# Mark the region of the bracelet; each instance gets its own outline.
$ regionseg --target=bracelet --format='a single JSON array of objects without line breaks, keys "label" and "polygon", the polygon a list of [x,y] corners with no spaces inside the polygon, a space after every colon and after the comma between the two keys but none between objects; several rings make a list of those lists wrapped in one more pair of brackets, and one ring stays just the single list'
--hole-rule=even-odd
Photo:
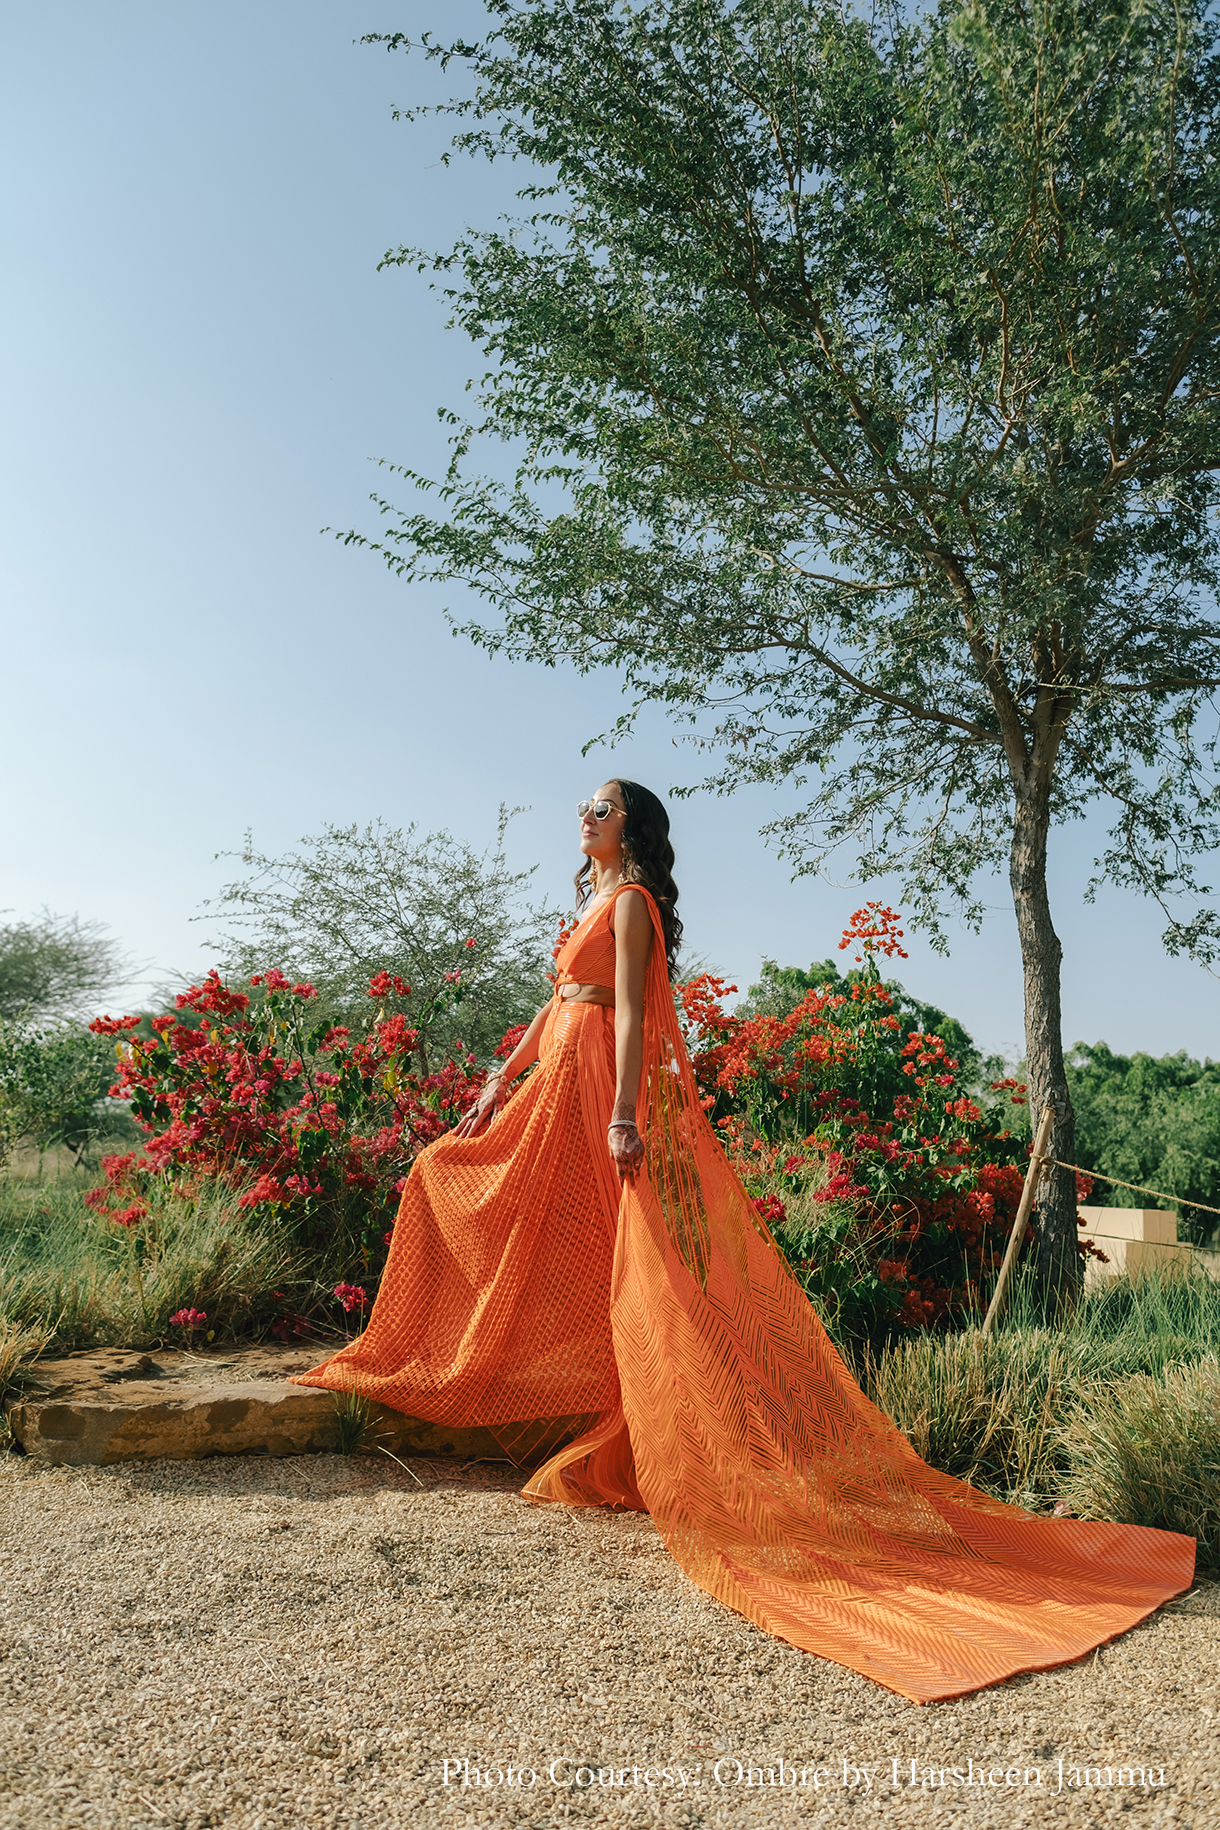
[{"label": "bracelet", "polygon": [[607,1129],[625,1128],[638,1129],[636,1121],[632,1120],[609,1121]]}]

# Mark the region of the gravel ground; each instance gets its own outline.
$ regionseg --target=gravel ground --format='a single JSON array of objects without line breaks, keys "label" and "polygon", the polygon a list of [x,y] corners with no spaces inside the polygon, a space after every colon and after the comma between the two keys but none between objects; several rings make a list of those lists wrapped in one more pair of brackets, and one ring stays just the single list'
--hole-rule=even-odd
[{"label": "gravel ground", "polygon": [[11,1455],[0,1459],[4,1712],[0,1736],[2,1830],[121,1825],[122,1830],[398,1830],[398,1826],[751,1826],[967,1823],[1220,1827],[1220,1730],[1216,1646],[1220,1585],[1208,1582],[1084,1664],[1024,1678],[957,1702],[917,1708],[853,1674],[776,1642],[695,1590],[667,1557],[647,1517],[534,1508],[520,1500],[508,1469],[316,1456],[51,1470]]}]

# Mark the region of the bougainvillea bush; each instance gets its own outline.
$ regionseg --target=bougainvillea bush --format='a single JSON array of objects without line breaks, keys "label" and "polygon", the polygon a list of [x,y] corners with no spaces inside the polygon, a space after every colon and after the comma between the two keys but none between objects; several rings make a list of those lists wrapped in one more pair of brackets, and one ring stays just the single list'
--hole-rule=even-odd
[{"label": "bougainvillea bush", "polygon": [[[879,971],[879,958],[905,957],[895,911],[873,902],[853,915],[840,947],[857,947],[858,972],[847,990],[812,987],[786,1016],[735,1015],[724,1008],[733,987],[704,974],[679,990],[686,1032],[704,1101],[755,1202],[808,1288],[842,1336],[878,1339],[893,1331],[944,1324],[978,1311],[999,1263],[1020,1198],[1027,1147],[1014,1138],[1003,1113],[1024,1103],[1026,1089],[1012,1078],[993,1082],[986,1107],[963,1086],[960,1066],[939,1035],[904,1030]],[[896,1085],[906,1090],[882,1099],[880,1089]]]},{"label": "bougainvillea bush", "polygon": [[[1012,1079],[993,1083],[987,1108],[963,1084],[963,1073],[940,1035],[905,1028],[878,960],[904,956],[894,911],[871,903],[853,916],[841,945],[856,948],[857,973],[809,991],[784,1015],[729,1013],[724,1000],[735,988],[705,974],[678,988],[679,1004],[704,1103],[760,1211],[830,1321],[843,1335],[868,1337],[950,1323],[978,1308],[1001,1255],[1020,1195],[1027,1147],[1002,1119],[1025,1099]],[[262,1226],[274,1220],[298,1270],[268,1294],[267,1318],[284,1338],[309,1326],[300,1308],[338,1324],[365,1314],[383,1264],[398,1196],[414,1156],[468,1110],[486,1075],[471,1054],[421,1075],[419,1034],[403,1013],[411,988],[386,970],[369,980],[369,1017],[362,1032],[311,1021],[314,989],[270,970],[237,990],[214,973],[179,997],[172,1015],[98,1019],[94,1031],[114,1038],[119,1062],[114,1094],[128,1100],[145,1137],[142,1149],[104,1158],[105,1183],[85,1199],[116,1228],[138,1230],[153,1255],[165,1194],[190,1199],[219,1183]],[[462,966],[445,975],[446,1018],[462,997]],[[508,1054],[522,1031],[510,1030],[496,1052]]]},{"label": "bougainvillea bush", "polygon": [[[378,1274],[397,1200],[411,1162],[423,1145],[447,1131],[466,1110],[486,1077],[470,1056],[423,1077],[416,1069],[418,1033],[392,1005],[410,995],[408,985],[384,972],[369,981],[370,1020],[364,1033],[309,1021],[314,989],[273,971],[254,976],[248,989],[231,989],[215,973],[177,998],[175,1013],[151,1019],[101,1017],[92,1028],[115,1038],[119,1066],[113,1093],[128,1099],[146,1138],[140,1150],[103,1158],[105,1183],[86,1198],[94,1211],[120,1227],[148,1229],[155,1224],[150,1189],[170,1187],[189,1199],[204,1184],[224,1183],[236,1192],[238,1208],[277,1217],[301,1259],[317,1266],[320,1274]],[[461,966],[452,970],[450,999],[460,996]]]}]

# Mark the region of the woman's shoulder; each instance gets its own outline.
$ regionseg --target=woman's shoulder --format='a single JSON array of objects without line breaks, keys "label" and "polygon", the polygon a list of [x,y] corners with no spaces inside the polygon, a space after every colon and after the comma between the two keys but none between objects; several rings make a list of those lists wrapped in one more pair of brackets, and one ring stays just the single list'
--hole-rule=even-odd
[{"label": "woman's shoulder", "polygon": [[625,883],[616,887],[607,905],[613,910],[623,903],[629,909],[644,911],[656,907],[654,895],[643,885],[636,883]]},{"label": "woman's shoulder", "polygon": [[609,904],[608,923],[612,934],[619,940],[634,933],[642,937],[645,932],[651,935],[657,916],[655,899],[643,885],[627,884],[617,888]]}]

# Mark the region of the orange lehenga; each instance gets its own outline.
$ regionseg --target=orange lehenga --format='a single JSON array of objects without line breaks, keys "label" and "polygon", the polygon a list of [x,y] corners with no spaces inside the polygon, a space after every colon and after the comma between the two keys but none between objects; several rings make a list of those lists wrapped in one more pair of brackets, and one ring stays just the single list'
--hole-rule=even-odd
[{"label": "orange lehenga", "polygon": [[407,1181],[383,1279],[366,1332],[300,1383],[362,1392],[411,1416],[450,1426],[488,1426],[510,1451],[539,1419],[564,1419],[577,1438],[549,1459],[523,1489],[530,1499],[646,1508],[675,1560],[695,1583],[766,1630],[921,1702],[958,1696],[1016,1674],[1077,1659],[1191,1585],[1194,1540],[1166,1531],[1038,1517],[929,1468],[856,1385],[726,1159],[700,1105],[667,980],[659,916],[649,897],[655,932],[648,973],[640,1109],[646,1169],[621,1189],[605,1144],[615,1079],[613,1010],[558,998],[563,983],[615,984],[609,902],[577,929],[559,956],[556,998],[543,1031],[540,1064],[480,1137],[440,1139],[420,1154]]}]

